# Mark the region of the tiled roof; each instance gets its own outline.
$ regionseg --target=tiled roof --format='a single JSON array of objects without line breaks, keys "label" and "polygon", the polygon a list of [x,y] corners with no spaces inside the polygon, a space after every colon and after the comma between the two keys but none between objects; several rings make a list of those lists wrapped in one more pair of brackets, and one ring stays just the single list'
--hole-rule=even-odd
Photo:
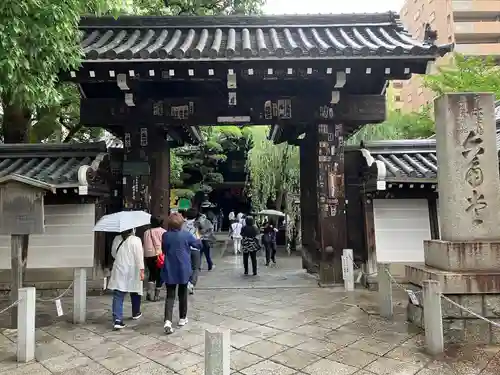
[{"label": "tiled roof", "polygon": [[175,59],[184,61],[217,59],[221,60],[236,59],[251,59],[344,58],[354,56],[365,57],[404,56],[413,56],[433,58],[451,51],[451,45],[441,46],[420,42],[412,38],[399,22],[397,15],[390,13],[383,14],[280,16],[266,16],[245,17],[231,16],[209,17],[145,17],[129,16],[116,19],[108,17],[92,18],[83,18],[80,26],[84,34],[81,44],[87,60],[105,60],[127,61],[133,59]]},{"label": "tiled roof", "polygon": [[81,144],[0,144],[0,178],[14,174],[29,178],[49,184],[56,188],[66,188],[77,187],[80,185],[78,181],[78,171],[80,167],[97,163],[106,151],[106,146],[104,142],[99,143]]},{"label": "tiled roof", "polygon": [[123,141],[118,137],[109,132],[105,132],[103,138],[101,139],[104,143],[105,141],[106,147],[107,149],[112,148],[123,148]]},{"label": "tiled roof", "polygon": [[385,165],[386,171],[386,176],[384,180],[397,182],[412,179],[424,179],[433,182],[437,179],[437,167],[436,144],[434,139],[426,139],[422,140],[405,140],[383,141],[376,141],[365,144],[365,147],[374,159],[380,161]]},{"label": "tiled roof", "polygon": [[[436,150],[436,139],[422,139],[420,140],[405,140],[377,141],[365,143],[365,147],[370,153],[373,158],[380,161],[384,164],[386,171],[385,181],[402,182],[412,180],[433,183],[437,183],[437,172],[438,168]],[[496,137],[497,143],[497,149],[500,149],[500,128],[497,127]]]}]

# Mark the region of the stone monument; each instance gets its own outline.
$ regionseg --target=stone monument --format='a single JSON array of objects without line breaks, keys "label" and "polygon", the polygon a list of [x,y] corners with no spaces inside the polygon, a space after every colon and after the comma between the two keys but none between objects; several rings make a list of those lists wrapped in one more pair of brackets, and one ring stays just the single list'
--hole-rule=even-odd
[{"label": "stone monument", "polygon": [[[406,275],[414,291],[421,291],[423,280],[436,280],[440,282],[441,292],[449,298],[472,311],[500,324],[500,189],[499,166],[494,109],[494,95],[487,93],[454,93],[445,95],[435,100],[436,137],[438,165],[438,184],[441,240],[424,241],[425,265],[406,265]],[[500,343],[500,328],[479,319],[442,299],[443,328],[446,342]],[[419,304],[408,303],[408,319],[422,327],[425,310],[422,299],[422,293],[417,293]]]}]

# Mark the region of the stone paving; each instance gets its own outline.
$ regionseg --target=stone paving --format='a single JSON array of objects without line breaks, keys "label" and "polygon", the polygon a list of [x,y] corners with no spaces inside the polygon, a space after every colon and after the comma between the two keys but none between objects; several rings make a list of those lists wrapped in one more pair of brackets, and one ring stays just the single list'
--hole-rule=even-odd
[{"label": "stone paving", "polygon": [[[396,293],[395,319],[389,322],[376,315],[376,294],[361,289],[347,296],[341,288],[318,288],[315,279],[300,271],[300,259],[296,257],[278,259],[278,267],[272,268],[260,267],[259,277],[242,276],[240,258],[228,256],[218,260],[216,269],[211,272],[204,271],[196,294],[190,298],[189,324],[168,337],[162,330],[163,303],[144,303],[143,308],[144,317],[138,321],[128,321],[128,327],[118,332],[110,329],[110,296],[89,297],[88,323],[77,327],[68,322],[69,316],[56,318],[54,303],[38,303],[40,327],[37,331],[36,361],[28,364],[16,364],[15,359],[16,331],[4,330],[0,336],[0,374],[19,375],[37,375],[54,374],[77,375],[83,374],[102,375],[114,374],[131,375],[203,375],[204,345],[204,332],[206,328],[222,327],[231,330],[231,374],[244,375],[416,375],[498,375],[500,371],[500,347],[448,347],[445,355],[438,358],[432,358],[423,353],[421,332],[405,323],[405,295]],[[65,313],[69,313],[72,299],[64,300]],[[130,303],[125,309],[130,312]]]}]

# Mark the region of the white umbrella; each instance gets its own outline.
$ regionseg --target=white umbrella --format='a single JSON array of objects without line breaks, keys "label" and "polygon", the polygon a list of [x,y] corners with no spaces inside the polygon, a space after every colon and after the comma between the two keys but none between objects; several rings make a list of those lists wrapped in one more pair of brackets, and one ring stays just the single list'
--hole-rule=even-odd
[{"label": "white umbrella", "polygon": [[149,213],[142,211],[123,211],[103,216],[96,224],[93,230],[96,232],[116,232],[120,233],[128,230],[150,224],[151,215]]},{"label": "white umbrella", "polygon": [[283,217],[285,217],[285,214],[282,212],[275,210],[270,209],[266,209],[259,212],[258,215],[276,216]]}]

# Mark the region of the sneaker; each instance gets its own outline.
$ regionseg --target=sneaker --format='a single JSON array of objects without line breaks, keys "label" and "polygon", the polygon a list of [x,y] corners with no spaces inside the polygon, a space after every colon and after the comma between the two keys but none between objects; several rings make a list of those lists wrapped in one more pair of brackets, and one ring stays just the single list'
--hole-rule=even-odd
[{"label": "sneaker", "polygon": [[180,319],[178,323],[178,326],[183,327],[181,326],[185,326],[188,322],[188,319],[186,318],[182,319]]},{"label": "sneaker", "polygon": [[142,316],[142,312],[139,312],[139,313],[132,316],[133,321],[134,320],[137,320],[141,318]]},{"label": "sneaker", "polygon": [[187,286],[187,287],[189,294],[192,294],[190,295],[194,294],[194,286],[190,281]]},{"label": "sneaker", "polygon": [[114,324],[113,328],[116,330],[119,330],[125,328],[125,324],[121,321],[115,321]]},{"label": "sneaker", "polygon": [[167,320],[164,325],[164,330],[166,334],[172,334],[173,332],[172,324],[171,322]]}]

